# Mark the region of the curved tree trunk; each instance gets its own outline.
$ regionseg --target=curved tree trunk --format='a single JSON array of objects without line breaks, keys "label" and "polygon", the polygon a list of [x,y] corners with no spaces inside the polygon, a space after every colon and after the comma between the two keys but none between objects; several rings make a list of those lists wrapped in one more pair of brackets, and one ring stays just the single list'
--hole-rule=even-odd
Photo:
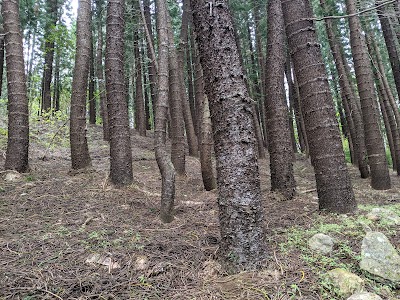
[{"label": "curved tree trunk", "polygon": [[70,139],[71,155],[72,169],[81,169],[90,166],[91,162],[89,154],[86,136],[86,104],[88,81],[91,36],[91,4],[90,0],[79,0],[77,21],[76,42],[77,40],[74,72],[73,76],[71,102],[70,123]]},{"label": "curved tree trunk", "polygon": [[371,174],[371,184],[372,188],[380,190],[390,189],[391,185],[383,140],[379,128],[379,122],[373,76],[368,55],[368,51],[364,37],[361,31],[361,24],[357,12],[356,5],[354,0],[346,0],[347,13],[354,16],[349,17],[350,35],[350,40],[358,88],[361,104],[361,108],[364,126],[366,145]]},{"label": "curved tree trunk", "polygon": [[281,193],[286,199],[290,199],[294,197],[296,184],[294,179],[293,168],[293,148],[291,144],[291,137],[289,123],[289,114],[284,90],[285,54],[284,23],[282,9],[280,0],[269,0],[268,5],[268,22],[266,72],[266,100],[265,104],[268,146],[270,157],[271,190]]},{"label": "curved tree trunk", "polygon": [[221,1],[210,9],[204,9],[208,4],[208,0],[192,0],[192,7],[194,22],[205,79],[205,88],[209,100],[215,146],[219,193],[218,200],[221,237],[220,249],[220,257],[228,271],[236,271],[261,267],[266,257],[266,249],[263,226],[264,216],[262,206],[259,175],[257,161],[257,150],[253,122],[252,101],[249,96],[243,78],[243,73],[235,40],[233,24],[226,0]]},{"label": "curved tree trunk", "polygon": [[306,0],[294,0],[282,2],[288,40],[301,97],[301,107],[303,111],[312,162],[315,171],[317,190],[319,198],[319,209],[331,212],[346,213],[356,210],[356,203],[349,176],[342,147],[342,143],[334,109],[333,102],[325,69],[313,22],[309,20],[312,16],[311,4]]},{"label": "curved tree trunk", "polygon": [[167,20],[167,9],[165,0],[156,0],[158,11],[157,17],[158,19],[158,39],[159,43],[158,52],[158,58],[159,66],[157,80],[158,84],[157,89],[157,98],[155,116],[155,155],[162,178],[162,185],[161,202],[160,217],[163,222],[171,222],[173,219],[173,210],[175,194],[175,170],[166,147],[166,128],[168,116],[169,75],[168,65],[169,47],[169,42]]},{"label": "curved tree trunk", "polygon": [[29,120],[28,103],[25,72],[24,65],[23,44],[20,25],[19,14],[19,0],[3,0],[1,7],[1,11],[3,19],[5,36],[6,58],[7,71],[8,93],[8,137],[5,164],[5,169],[15,170],[19,172],[24,172],[29,169],[28,160],[29,136]]},{"label": "curved tree trunk", "polygon": [[110,148],[110,178],[112,182],[117,185],[127,185],[131,184],[133,180],[132,165],[132,158],[128,112],[128,108],[126,98],[124,67],[124,0],[109,0],[107,5],[106,54],[105,67],[107,99],[107,107],[109,122]]}]

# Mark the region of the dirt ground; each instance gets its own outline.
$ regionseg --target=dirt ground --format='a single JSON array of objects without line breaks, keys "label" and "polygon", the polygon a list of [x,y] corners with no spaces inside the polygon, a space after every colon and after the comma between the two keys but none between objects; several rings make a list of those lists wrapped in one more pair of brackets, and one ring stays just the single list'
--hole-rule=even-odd
[{"label": "dirt ground", "polygon": [[[283,202],[269,192],[268,160],[260,160],[263,196],[265,201],[269,262],[260,272],[246,272],[229,276],[223,273],[216,261],[219,237],[218,222],[217,193],[203,191],[199,159],[187,156],[187,177],[177,179],[176,208],[175,220],[169,224],[162,224],[158,219],[161,180],[154,156],[152,136],[142,137],[132,131],[134,185],[121,189],[116,189],[108,183],[108,144],[102,140],[101,126],[91,126],[87,129],[93,168],[84,172],[70,173],[69,149],[67,144],[53,135],[43,138],[44,128],[39,126],[33,130],[30,151],[30,172],[13,181],[4,181],[5,170],[1,170],[0,177],[0,299],[242,299],[343,299],[329,292],[321,282],[321,273],[316,265],[305,260],[301,249],[289,248],[293,238],[293,228],[306,231],[315,227],[317,222],[335,223],[341,216],[321,215],[318,210],[314,179],[309,161],[299,155],[295,165],[298,196],[292,201]],[[393,189],[384,192],[371,190],[369,181],[360,179],[355,168],[349,166],[358,203],[365,205],[387,205],[400,202],[400,179],[392,173]],[[399,292],[395,287],[378,286],[368,280],[367,289],[374,289],[385,299],[400,299]],[[354,252],[359,250],[362,237],[356,235],[348,244]],[[400,249],[400,237],[393,228],[386,228],[393,233],[389,237],[396,247]],[[350,266],[358,264],[353,257],[342,256],[342,260]],[[0,160],[0,166],[4,166],[4,146]]]}]

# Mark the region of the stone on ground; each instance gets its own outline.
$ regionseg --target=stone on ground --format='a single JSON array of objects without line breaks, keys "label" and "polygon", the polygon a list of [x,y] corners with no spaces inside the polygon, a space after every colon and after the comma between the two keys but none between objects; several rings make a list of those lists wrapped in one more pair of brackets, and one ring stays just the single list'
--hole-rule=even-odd
[{"label": "stone on ground", "polygon": [[383,299],[379,296],[375,294],[366,292],[362,292],[353,295],[346,300],[381,300]]},{"label": "stone on ground", "polygon": [[19,173],[15,171],[10,171],[12,170],[8,171],[7,172],[4,177],[4,180],[9,182],[13,182],[18,181],[22,179],[22,175]]},{"label": "stone on ground", "polygon": [[327,274],[330,280],[333,285],[337,290],[338,294],[345,297],[348,297],[354,293],[362,291],[364,287],[364,280],[358,276],[350,272],[340,268],[330,270]]},{"label": "stone on ground", "polygon": [[396,250],[385,235],[380,232],[368,232],[362,242],[360,268],[373,275],[377,280],[381,279],[385,279],[395,283],[400,283],[400,257]]},{"label": "stone on ground", "polygon": [[374,208],[367,214],[367,218],[374,221],[378,221],[380,220],[385,221],[389,224],[396,225],[400,225],[400,216],[394,212],[384,208]]},{"label": "stone on ground", "polygon": [[310,249],[325,255],[330,253],[333,249],[334,243],[333,239],[330,236],[320,233],[313,235],[309,240],[308,243]]}]

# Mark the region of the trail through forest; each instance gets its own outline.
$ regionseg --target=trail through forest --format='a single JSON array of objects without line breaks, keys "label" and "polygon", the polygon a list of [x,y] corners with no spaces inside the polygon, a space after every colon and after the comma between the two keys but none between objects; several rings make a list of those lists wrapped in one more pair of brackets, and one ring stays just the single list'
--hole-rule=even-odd
[{"label": "trail through forest", "polygon": [[[34,122],[31,130],[30,173],[6,177],[6,172],[1,170],[0,187],[0,299],[265,299],[343,299],[333,293],[323,276],[325,272],[336,267],[345,267],[366,279],[366,290],[377,292],[383,299],[400,299],[400,291],[391,286],[368,279],[359,269],[358,260],[365,224],[373,230],[384,232],[400,251],[400,236],[397,228],[381,222],[375,223],[364,217],[374,206],[385,206],[400,213],[400,178],[391,172],[393,189],[385,191],[371,190],[368,179],[360,179],[356,168],[349,166],[359,209],[354,215],[326,215],[318,211],[313,171],[309,160],[298,155],[294,167],[298,195],[292,200],[284,202],[270,192],[268,160],[259,160],[266,217],[266,226],[269,262],[262,271],[226,276],[215,259],[219,243],[217,191],[207,192],[203,190],[199,159],[187,156],[187,175],[177,179],[175,220],[169,224],[160,223],[159,216],[161,179],[155,159],[152,134],[148,131],[148,137],[141,137],[132,130],[132,143],[134,184],[122,189],[115,188],[108,183],[109,161],[109,146],[102,139],[102,127],[90,125],[87,130],[92,169],[74,173],[70,172],[70,156],[65,127]],[[334,251],[326,256],[314,253],[307,246],[307,239],[317,232],[330,233],[336,240]],[[0,136],[0,148],[4,154],[6,137]],[[4,156],[0,155],[0,165],[4,166]]]}]

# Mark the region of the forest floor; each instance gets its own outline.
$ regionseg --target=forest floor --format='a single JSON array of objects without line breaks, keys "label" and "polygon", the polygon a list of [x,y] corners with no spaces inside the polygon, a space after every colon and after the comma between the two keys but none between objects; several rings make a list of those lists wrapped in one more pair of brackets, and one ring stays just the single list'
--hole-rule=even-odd
[{"label": "forest floor", "polygon": [[[342,299],[332,288],[324,275],[330,268],[343,267],[365,278],[367,290],[377,293],[384,299],[400,299],[400,291],[392,286],[378,283],[368,277],[358,267],[360,248],[366,224],[374,230],[384,232],[400,251],[400,236],[397,228],[381,222],[371,222],[364,215],[375,206],[384,206],[400,213],[400,178],[391,172],[393,189],[386,191],[375,191],[370,188],[369,181],[360,179],[356,168],[349,166],[359,209],[355,214],[343,216],[319,213],[313,171],[309,161],[299,154],[295,163],[295,175],[298,186],[296,199],[284,202],[270,192],[268,160],[259,160],[265,209],[269,260],[264,269],[258,272],[245,272],[235,275],[225,275],[216,261],[219,240],[217,191],[207,192],[203,190],[199,158],[187,157],[187,175],[177,179],[175,220],[169,224],[162,224],[158,218],[161,180],[154,155],[152,133],[148,132],[148,137],[141,137],[132,130],[132,143],[134,184],[122,189],[115,188],[108,182],[109,162],[109,146],[102,139],[101,126],[88,126],[88,139],[93,168],[82,172],[71,172],[67,126],[37,122],[31,125],[30,172],[9,182],[4,179],[5,171],[0,169],[0,299],[224,299]],[[307,239],[317,232],[328,233],[336,239],[335,251],[324,257],[307,249]],[[3,129],[0,133],[0,166],[4,166],[6,140]]]}]

